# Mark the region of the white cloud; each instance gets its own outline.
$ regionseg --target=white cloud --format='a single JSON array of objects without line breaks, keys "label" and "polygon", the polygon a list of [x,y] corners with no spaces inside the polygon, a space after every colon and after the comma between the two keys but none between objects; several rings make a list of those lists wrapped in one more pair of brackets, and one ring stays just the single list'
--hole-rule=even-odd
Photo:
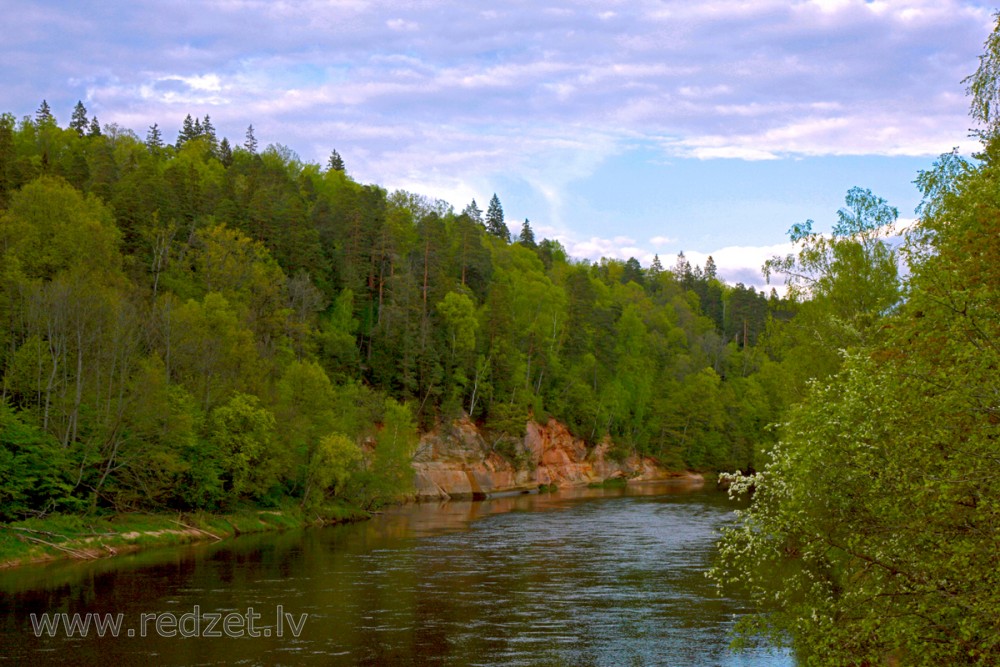
[{"label": "white cloud", "polygon": [[[161,3],[144,0],[123,4],[81,0],[42,11],[27,4],[7,12],[0,57],[5,65],[0,111],[31,113],[44,96],[64,119],[78,98],[105,122],[126,122],[138,131],[157,122],[167,134],[189,113],[198,117],[210,112],[219,131],[234,139],[252,122],[262,142],[279,141],[294,148],[306,159],[324,163],[331,147],[339,149],[355,179],[441,196],[459,206],[514,175],[540,194],[548,210],[527,212],[559,230],[572,230],[579,208],[567,195],[569,186],[592,176],[608,159],[637,144],[659,146],[665,158],[764,160],[833,155],[932,156],[966,142],[966,103],[960,81],[974,69],[980,48],[992,25],[991,8],[977,0],[821,0],[803,1],[567,0],[499,6],[482,3],[384,3],[361,0],[305,0],[296,3],[259,0],[191,1],[183,11],[164,12]],[[639,250],[641,244],[581,240],[581,255]],[[651,250],[672,243],[664,236]]]},{"label": "white cloud", "polygon": [[[790,242],[777,244],[756,246],[728,246],[709,252],[687,251],[685,256],[692,266],[703,266],[710,255],[716,264],[719,277],[732,284],[742,282],[759,290],[768,290],[772,287],[781,288],[780,278],[776,284],[768,285],[761,272],[764,262],[775,256],[783,256],[795,251],[795,246]],[[661,257],[661,261],[667,268],[676,262],[676,255]]]},{"label": "white cloud", "polygon": [[[719,277],[731,284],[742,283],[760,290],[768,291],[773,287],[783,294],[784,289],[780,278],[768,284],[760,270],[767,259],[795,252],[796,248],[791,242],[755,246],[747,245],[722,247],[708,252],[698,251],[684,251],[685,258],[691,265],[703,267],[710,256],[716,264]],[[564,246],[571,257],[597,262],[604,258],[624,260],[634,257],[646,268],[657,255],[665,268],[672,268],[677,261],[678,253],[656,253],[656,239],[650,239],[651,246],[641,247],[634,245],[634,241],[626,237],[607,238],[595,237],[580,241],[569,233],[555,236]]]},{"label": "white cloud", "polygon": [[419,25],[416,23],[411,21],[407,21],[403,19],[391,19],[386,22],[387,27],[391,30],[396,31],[415,31],[419,29]]}]

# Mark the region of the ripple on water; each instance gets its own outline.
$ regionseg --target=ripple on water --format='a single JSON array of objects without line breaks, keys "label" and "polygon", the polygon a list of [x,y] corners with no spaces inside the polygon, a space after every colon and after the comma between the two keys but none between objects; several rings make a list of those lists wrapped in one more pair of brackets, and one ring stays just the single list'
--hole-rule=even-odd
[{"label": "ripple on water", "polygon": [[[274,607],[309,616],[301,636],[263,639],[110,642],[31,639],[25,624],[0,626],[0,645],[14,661],[77,664],[149,664],[148,654],[167,664],[257,664],[261,663],[503,665],[699,665],[788,667],[794,663],[787,655],[733,656],[726,648],[733,617],[747,607],[744,600],[720,598],[702,574],[712,556],[717,529],[733,517],[723,494],[705,493],[582,499],[535,496],[481,504],[454,503],[443,508],[412,507],[366,523],[289,536],[263,537],[244,551],[240,540],[213,548],[178,565],[113,572],[106,581],[96,576],[60,590],[22,595],[13,609],[122,612],[134,617],[145,611],[184,612],[199,604],[203,611],[242,613],[251,605],[264,615],[260,625],[275,629]],[[483,517],[465,525],[462,518]]]}]

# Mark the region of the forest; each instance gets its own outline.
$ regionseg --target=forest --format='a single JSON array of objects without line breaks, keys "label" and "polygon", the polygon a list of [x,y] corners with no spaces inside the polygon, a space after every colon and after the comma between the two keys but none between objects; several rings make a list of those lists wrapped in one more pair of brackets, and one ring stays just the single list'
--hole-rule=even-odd
[{"label": "forest", "polygon": [[259,148],[251,125],[239,146],[217,136],[210,117],[185,119],[172,145],[155,124],[141,137],[127,128],[99,124],[79,102],[64,128],[44,100],[33,116],[0,115],[0,519],[10,520],[52,512],[217,509],[296,502],[308,506],[335,498],[368,508],[406,494],[409,457],[419,434],[468,414],[498,448],[523,434],[527,420],[558,419],[592,445],[609,437],[619,457],[638,451],[676,469],[751,470],[773,436],[766,428],[816,369],[816,345],[793,325],[811,306],[722,281],[712,261],[693,267],[681,256],[674,267],[611,259],[594,262],[572,259],[557,241],[536,238],[527,219],[514,239],[495,193],[484,211],[473,200],[459,214],[446,202],[353,181],[335,149],[326,166],[304,163],[286,146]]},{"label": "forest", "polygon": [[613,442],[612,455],[644,454],[671,468],[723,472],[734,493],[751,492],[753,501],[723,538],[713,576],[721,587],[741,586],[768,603],[741,622],[743,640],[793,644],[805,664],[998,664],[1000,647],[996,610],[1000,588],[1000,498],[996,494],[1000,349],[1000,123],[997,119],[1000,40],[994,33],[979,71],[968,82],[982,149],[971,159],[949,152],[915,179],[924,196],[915,225],[900,234],[897,209],[867,189],[851,188],[830,234],[805,221],[791,226],[796,252],[767,261],[764,273],[787,288],[782,295],[724,281],[711,260],[693,268],[681,254],[676,263],[574,259],[553,239],[536,239],[528,219],[513,236],[496,193],[483,211],[474,200],[458,212],[447,202],[354,181],[335,149],[326,165],[305,163],[285,145],[258,146],[252,125],[239,145],[218,137],[209,116],[185,119],[172,145],[156,124],[143,132],[98,123],[79,102],[64,127],[44,100],[33,116],[0,115],[0,522],[56,514],[322,506],[333,501],[370,509],[405,497],[412,485],[411,457],[420,434],[469,416],[501,455],[532,420],[558,419],[588,443]]}]

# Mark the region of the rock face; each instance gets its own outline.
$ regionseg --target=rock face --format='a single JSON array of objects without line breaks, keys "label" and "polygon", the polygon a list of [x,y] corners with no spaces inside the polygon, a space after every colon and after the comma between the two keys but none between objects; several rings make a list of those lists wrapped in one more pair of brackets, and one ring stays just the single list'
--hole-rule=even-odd
[{"label": "rock face", "polygon": [[541,485],[553,484],[560,487],[584,485],[618,477],[639,481],[657,480],[692,476],[688,473],[671,472],[661,468],[654,460],[633,455],[620,462],[607,457],[612,444],[607,441],[589,449],[583,440],[573,436],[564,425],[551,419],[544,426],[529,421],[523,441],[507,445],[504,457],[495,451],[472,422],[463,418],[422,437],[414,461],[416,497],[420,500],[456,498],[481,498],[502,493],[530,491]]}]

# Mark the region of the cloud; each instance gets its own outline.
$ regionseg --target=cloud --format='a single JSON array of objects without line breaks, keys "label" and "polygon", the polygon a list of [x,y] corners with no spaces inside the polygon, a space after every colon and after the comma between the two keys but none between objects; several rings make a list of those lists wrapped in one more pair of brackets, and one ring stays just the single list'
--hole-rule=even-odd
[{"label": "cloud", "polygon": [[591,177],[607,159],[637,144],[657,146],[663,158],[766,160],[835,155],[933,156],[966,140],[966,102],[959,82],[977,66],[976,57],[992,24],[991,8],[977,0],[811,0],[807,1],[677,0],[556,0],[546,3],[388,3],[371,0],[304,0],[296,3],[261,0],[190,1],[181,11],[161,0],[139,0],[124,4],[82,0],[39,9],[27,3],[7,11],[0,57],[5,64],[0,110],[31,114],[44,96],[64,121],[78,98],[105,122],[121,122],[139,131],[157,122],[169,137],[185,116],[210,113],[220,134],[239,139],[252,122],[262,144],[279,141],[293,147],[306,160],[324,163],[332,147],[340,151],[355,179],[464,201],[499,189],[497,183],[515,173],[540,195],[547,210],[528,213],[563,231],[575,225],[575,203],[566,196],[570,185]]},{"label": "cloud", "polygon": [[[719,277],[730,284],[742,283],[767,292],[773,287],[783,294],[783,284],[780,278],[768,283],[760,270],[767,259],[795,252],[796,247],[790,242],[776,244],[754,246],[750,245],[727,246],[708,252],[684,251],[685,258],[691,265],[703,267],[710,256],[715,263]],[[656,253],[655,239],[650,240],[650,246],[639,247],[630,237],[616,237],[612,239],[597,237],[580,240],[569,234],[562,234],[555,237],[567,250],[569,257],[597,262],[604,258],[624,260],[634,257],[646,268],[657,255],[664,267],[671,268],[677,263],[678,253]]]},{"label": "cloud", "polygon": [[[732,285],[741,282],[748,286],[752,286],[759,290],[768,290],[772,287],[781,288],[782,284],[780,278],[773,284],[768,284],[761,271],[764,262],[775,256],[783,256],[795,251],[795,246],[790,242],[777,244],[754,246],[728,246],[706,253],[694,251],[685,252],[685,256],[692,266],[703,266],[710,255],[716,264],[719,277]],[[669,268],[676,260],[676,255],[661,257],[661,262]]]},{"label": "cloud", "polygon": [[386,25],[390,30],[399,31],[414,31],[419,29],[419,25],[414,22],[401,19],[391,19],[386,21]]},{"label": "cloud", "polygon": [[[225,90],[235,112],[267,108],[267,100],[295,98],[297,105],[275,108],[277,119],[297,110],[334,117],[350,112],[345,107],[363,105],[371,123],[442,120],[452,124],[541,123],[609,130],[611,120],[628,118],[627,132],[671,137],[674,145],[696,156],[757,159],[773,152],[821,154],[836,150],[883,154],[931,151],[955,142],[955,119],[964,120],[964,103],[941,96],[968,73],[991,18],[986,6],[953,0],[872,3],[854,0],[795,3],[718,1],[695,3],[644,0],[607,7],[595,1],[560,2],[483,11],[474,3],[387,6],[373,2],[191,2],[183,12],[165,11],[162,3],[148,0],[113,9],[85,0],[45,14],[28,9],[13,11],[7,44],[0,47],[10,80],[21,80],[43,56],[54,65],[44,79],[54,84],[94,77],[93,103],[109,107],[145,101],[139,93],[168,78],[183,81],[193,90]],[[314,89],[302,92],[293,82],[283,85],[283,72],[302,63],[325,70]],[[870,130],[873,118],[894,120],[895,132],[880,136]],[[74,25],[80,24],[41,45],[46,25]],[[151,113],[190,103],[188,98],[163,98]],[[248,80],[268,81],[264,88],[237,86]],[[110,91],[98,82],[114,78],[121,84]],[[851,134],[859,137],[843,147],[836,142]],[[24,103],[1,97],[7,106]]]}]

